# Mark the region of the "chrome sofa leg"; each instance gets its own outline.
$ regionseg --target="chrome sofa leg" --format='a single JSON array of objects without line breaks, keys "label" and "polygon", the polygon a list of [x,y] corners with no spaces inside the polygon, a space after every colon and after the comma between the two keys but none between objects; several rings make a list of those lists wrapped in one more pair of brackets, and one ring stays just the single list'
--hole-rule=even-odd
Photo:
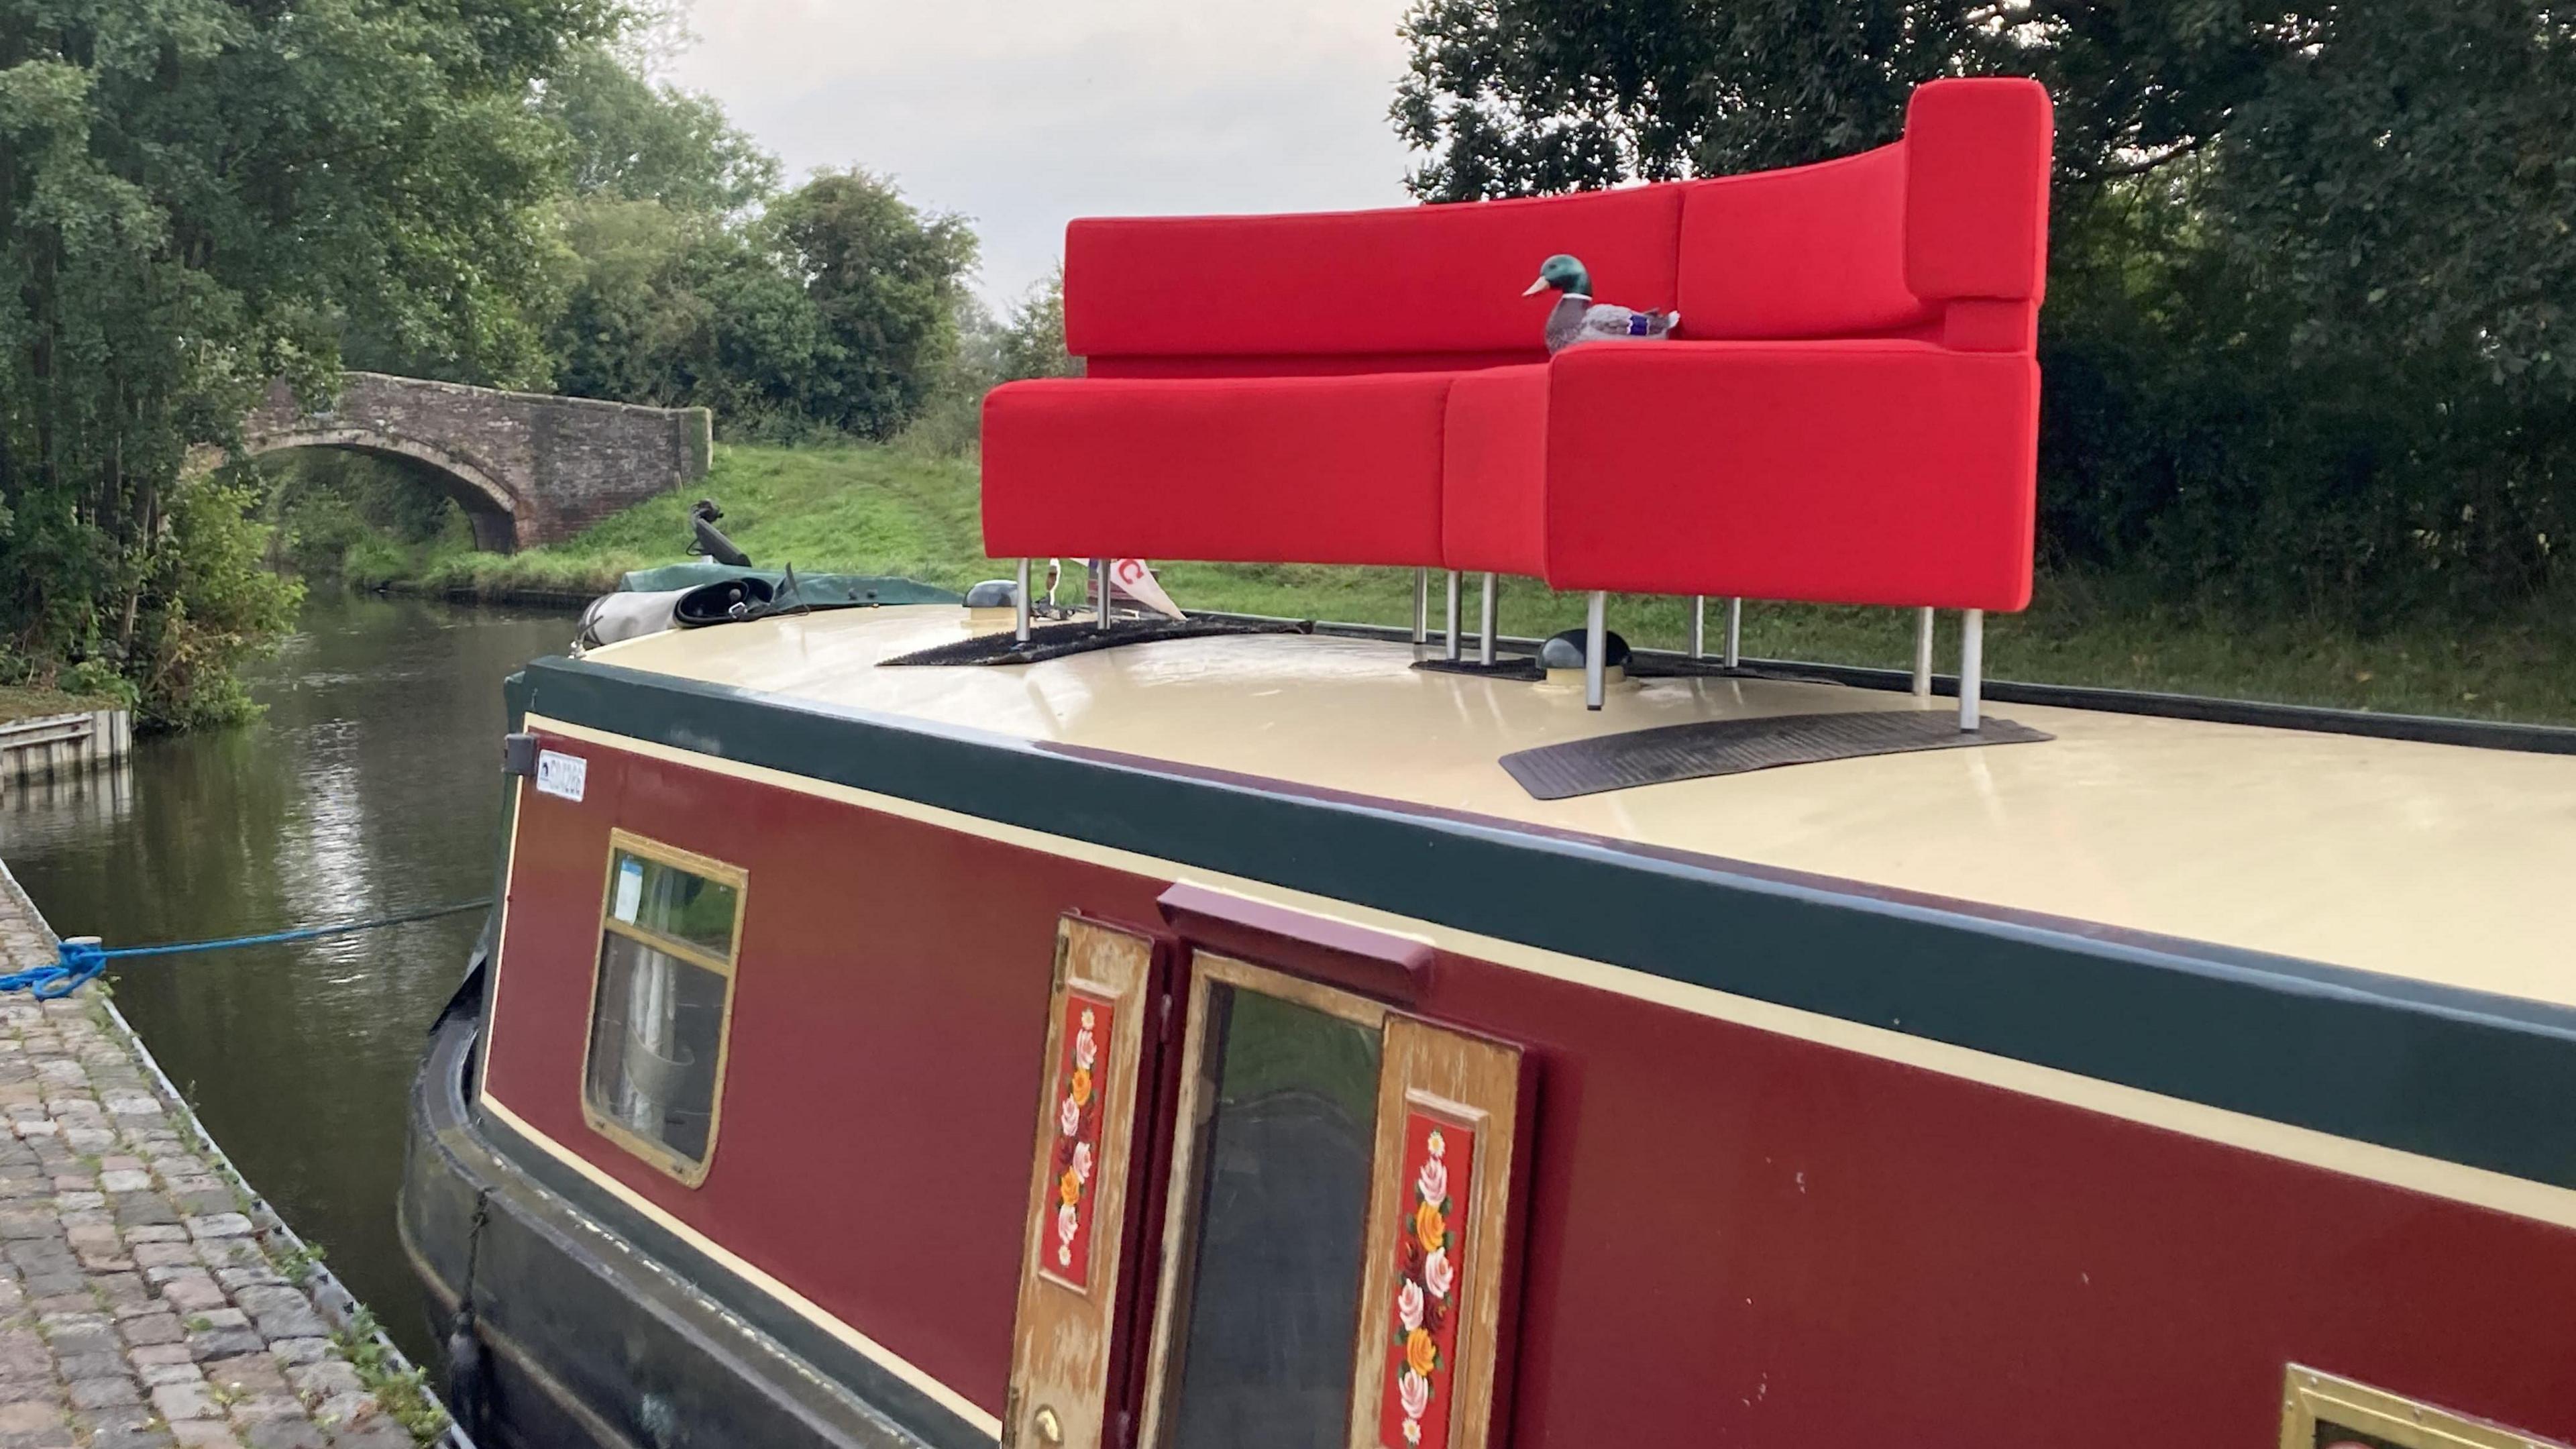
[{"label": "chrome sofa leg", "polygon": [[1982,662],[1982,610],[1971,609],[1963,612],[1959,693],[1959,726],[1962,731],[1973,732],[1979,729]]},{"label": "chrome sofa leg", "polygon": [[1031,628],[1031,608],[1030,591],[1032,572],[1032,560],[1024,555],[1017,562],[1015,581],[1015,607],[1014,640],[1023,643],[1029,641]]},{"label": "chrome sofa leg", "polygon": [[1098,598],[1098,606],[1095,627],[1098,632],[1109,632],[1113,626],[1112,585],[1108,570],[1108,560],[1104,558],[1093,558],[1089,562]]},{"label": "chrome sofa leg", "polygon": [[1705,595],[1692,595],[1690,605],[1687,641],[1688,655],[1695,660],[1705,658],[1705,611],[1707,599]]},{"label": "chrome sofa leg", "polygon": [[1479,645],[1478,664],[1489,666],[1494,664],[1497,626],[1497,574],[1489,571],[1481,575]]},{"label": "chrome sofa leg", "polygon": [[1603,709],[1606,693],[1606,592],[1595,590],[1588,597],[1586,626],[1585,675],[1586,705],[1589,710]]},{"label": "chrome sofa leg", "polygon": [[1429,584],[1429,572],[1427,568],[1417,568],[1414,584],[1412,627],[1412,641],[1417,647],[1425,644],[1428,638]]},{"label": "chrome sofa leg", "polygon": [[1935,609],[1928,607],[1917,609],[1912,680],[1912,693],[1918,699],[1928,701],[1931,695],[1935,618]]},{"label": "chrome sofa leg", "polygon": [[1739,597],[1732,597],[1728,599],[1724,636],[1722,665],[1729,670],[1739,667],[1743,599]]},{"label": "chrome sofa leg", "polygon": [[1444,658],[1452,663],[1462,658],[1461,620],[1462,606],[1462,573],[1458,570],[1446,570],[1444,616]]}]

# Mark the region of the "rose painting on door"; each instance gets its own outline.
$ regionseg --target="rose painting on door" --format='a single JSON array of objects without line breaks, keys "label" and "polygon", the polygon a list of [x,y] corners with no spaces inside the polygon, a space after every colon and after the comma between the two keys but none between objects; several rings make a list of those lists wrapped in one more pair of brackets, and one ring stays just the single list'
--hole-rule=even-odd
[{"label": "rose painting on door", "polygon": [[1037,1237],[1040,1272],[1078,1290],[1088,1292],[1091,1242],[1114,1009],[1110,1002],[1075,989],[1066,992],[1056,1082],[1053,1157],[1054,1191],[1041,1205],[1046,1218]]}]

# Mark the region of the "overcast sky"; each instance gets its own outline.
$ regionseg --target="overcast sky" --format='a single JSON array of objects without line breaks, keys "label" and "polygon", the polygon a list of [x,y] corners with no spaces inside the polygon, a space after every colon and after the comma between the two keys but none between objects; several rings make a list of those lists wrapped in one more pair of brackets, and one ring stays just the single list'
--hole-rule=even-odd
[{"label": "overcast sky", "polygon": [[1400,204],[1409,158],[1385,118],[1405,56],[1396,32],[1404,0],[699,0],[688,16],[697,42],[668,64],[671,80],[718,96],[735,120],[785,161],[791,179],[819,166],[860,166],[894,176],[914,204],[969,215],[983,241],[982,293],[998,308],[1056,264],[1066,220],[1082,215],[1292,210]]}]

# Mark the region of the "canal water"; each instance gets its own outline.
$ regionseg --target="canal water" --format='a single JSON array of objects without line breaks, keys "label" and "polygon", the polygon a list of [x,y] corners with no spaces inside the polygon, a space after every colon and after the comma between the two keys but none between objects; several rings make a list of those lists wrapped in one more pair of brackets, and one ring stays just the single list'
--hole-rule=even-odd
[{"label": "canal water", "polygon": [[[265,716],[245,727],[140,742],[129,767],[80,782],[17,790],[0,799],[0,853],[59,933],[101,935],[110,946],[212,938],[379,916],[483,896],[492,889],[504,677],[533,656],[562,652],[574,631],[570,616],[317,592],[281,653],[249,671]],[[111,971],[117,1003],[242,1172],[418,1359],[431,1362],[426,1302],[403,1258],[394,1226],[409,1086],[429,1027],[455,987],[481,918],[464,915],[298,944],[134,960]]]}]

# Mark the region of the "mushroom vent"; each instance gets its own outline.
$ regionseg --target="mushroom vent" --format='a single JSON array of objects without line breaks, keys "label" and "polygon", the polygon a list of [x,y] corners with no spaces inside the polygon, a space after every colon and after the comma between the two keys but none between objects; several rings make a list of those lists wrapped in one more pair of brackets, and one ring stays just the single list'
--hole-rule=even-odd
[{"label": "mushroom vent", "polygon": [[673,605],[674,620],[682,629],[731,622],[757,617],[777,600],[778,586],[755,575],[709,583],[680,592]]}]

